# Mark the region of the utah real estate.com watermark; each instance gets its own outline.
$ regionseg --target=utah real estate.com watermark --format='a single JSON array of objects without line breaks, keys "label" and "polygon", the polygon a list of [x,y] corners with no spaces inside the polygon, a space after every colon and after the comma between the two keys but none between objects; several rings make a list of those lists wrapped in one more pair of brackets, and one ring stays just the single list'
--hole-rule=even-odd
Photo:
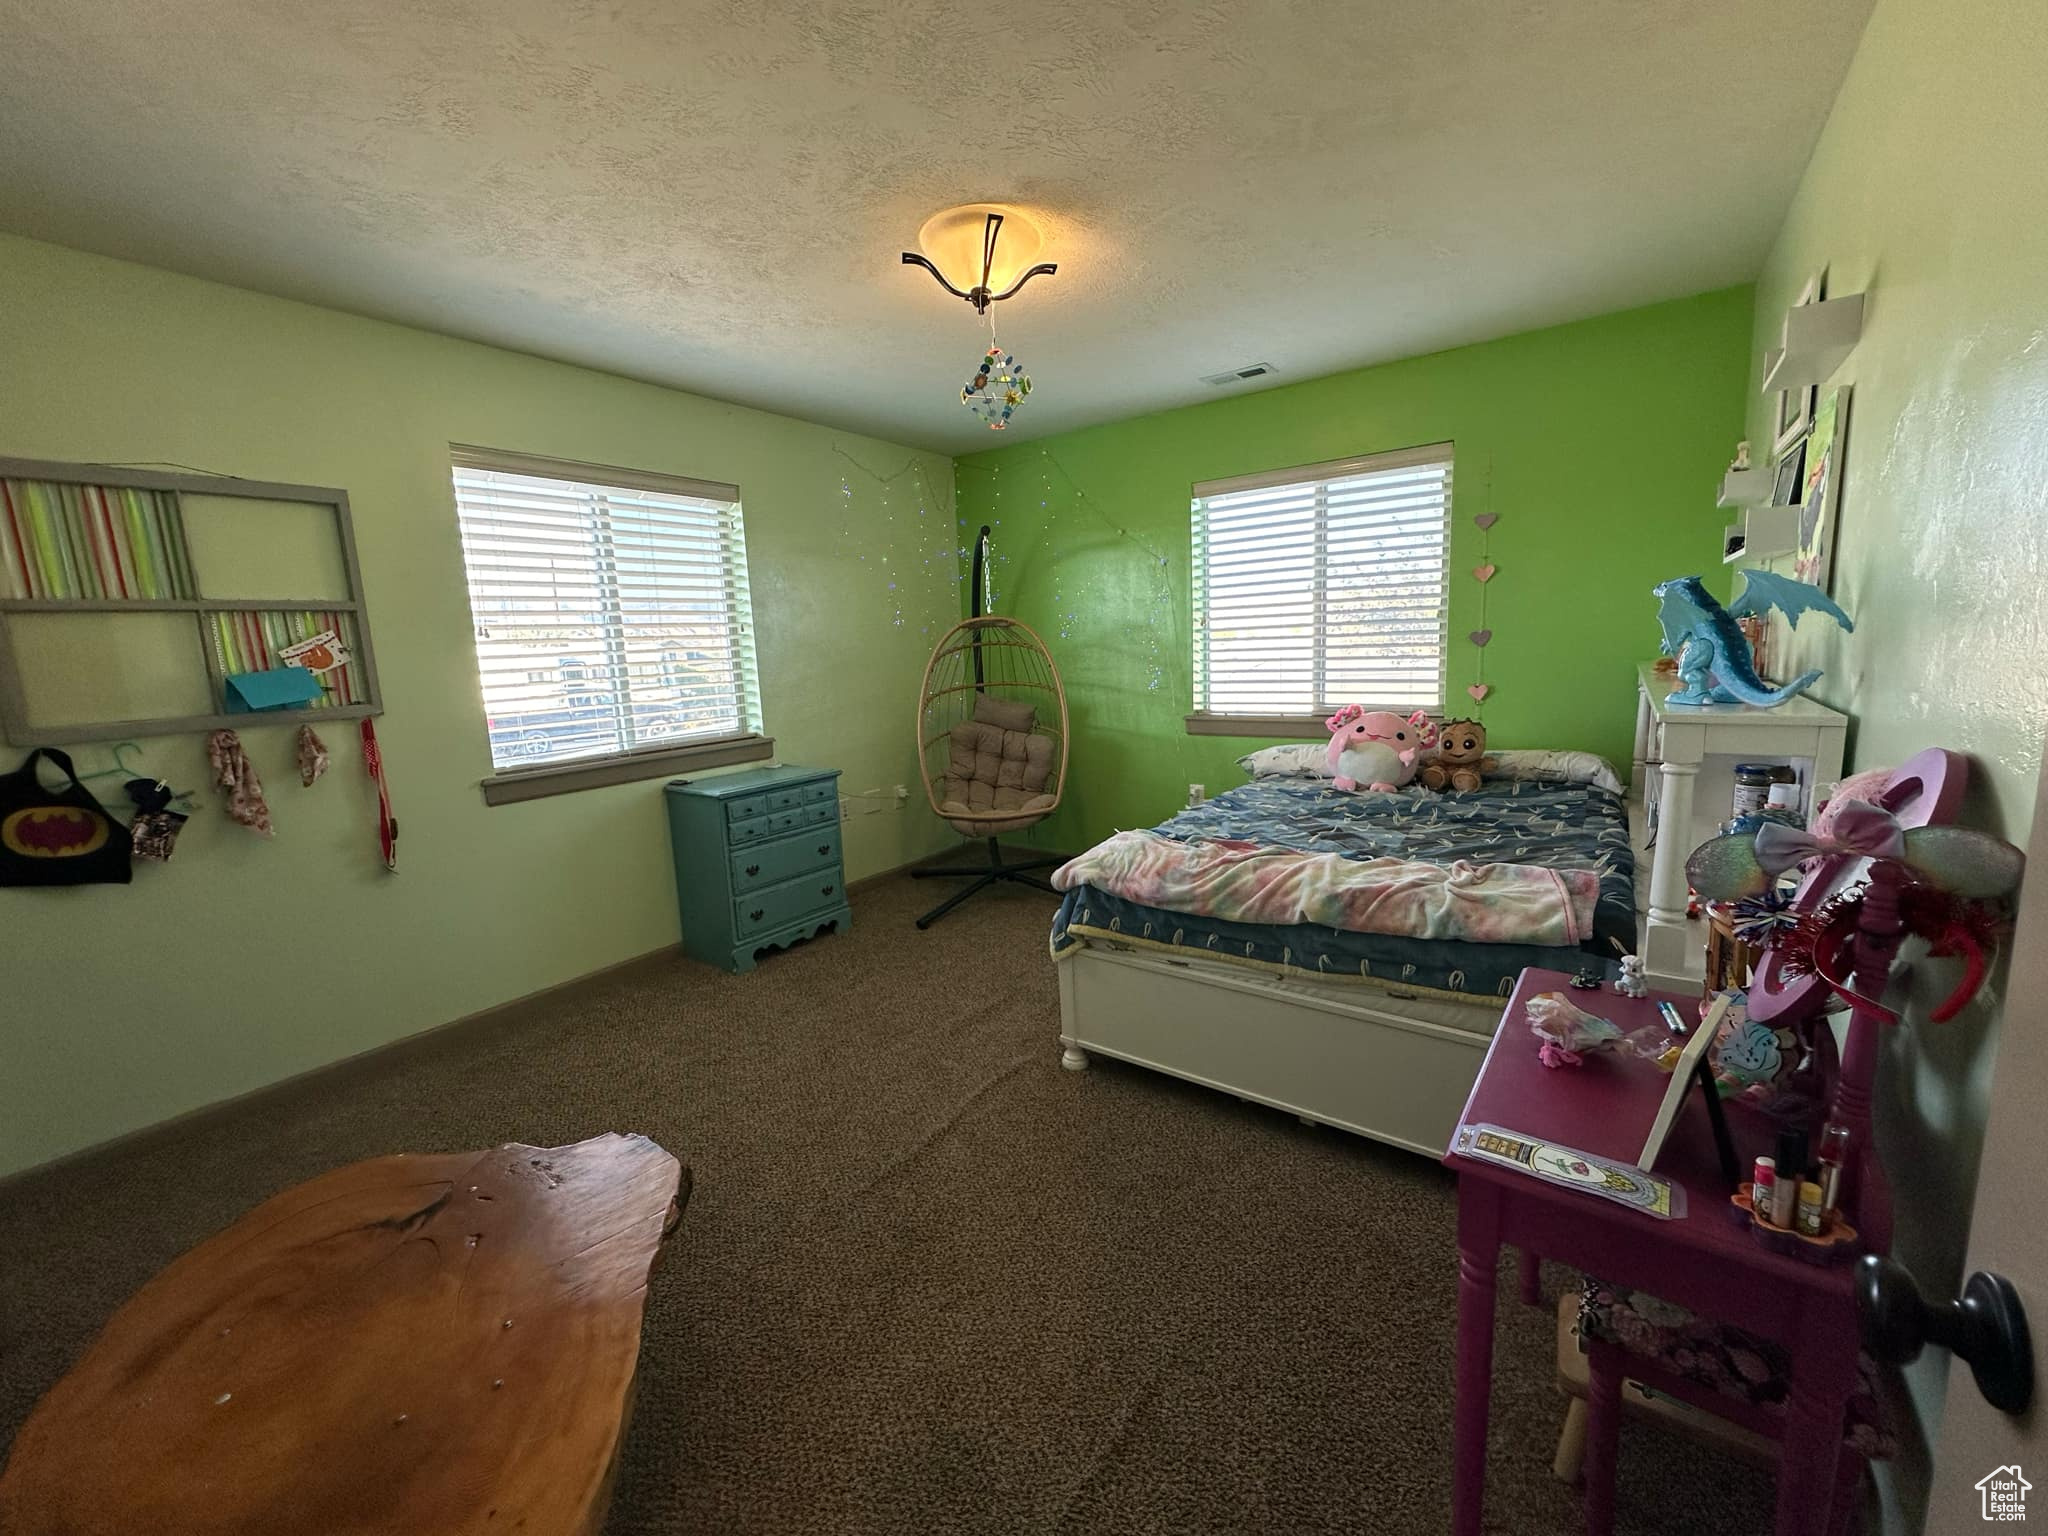
[{"label": "utah real estate.com watermark", "polygon": [[2022,1474],[2019,1463],[1998,1467],[1975,1484],[1980,1493],[1982,1518],[1987,1521],[2005,1523],[2024,1522],[2026,1518],[2025,1499],[2031,1485]]}]

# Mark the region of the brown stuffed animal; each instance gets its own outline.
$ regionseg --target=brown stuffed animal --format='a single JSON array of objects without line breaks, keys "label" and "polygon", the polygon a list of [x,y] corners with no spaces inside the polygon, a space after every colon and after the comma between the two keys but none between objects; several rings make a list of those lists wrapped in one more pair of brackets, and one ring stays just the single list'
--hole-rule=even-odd
[{"label": "brown stuffed animal", "polygon": [[1484,774],[1497,766],[1495,760],[1485,754],[1486,737],[1484,725],[1475,720],[1456,719],[1444,721],[1440,729],[1437,753],[1424,767],[1420,780],[1431,790],[1454,789],[1464,791],[1478,789]]}]

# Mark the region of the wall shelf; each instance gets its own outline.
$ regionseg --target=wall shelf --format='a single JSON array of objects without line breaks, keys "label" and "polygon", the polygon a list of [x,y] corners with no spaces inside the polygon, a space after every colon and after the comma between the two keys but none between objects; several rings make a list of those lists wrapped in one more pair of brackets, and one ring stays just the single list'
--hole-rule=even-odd
[{"label": "wall shelf", "polygon": [[1745,515],[1746,545],[1753,558],[1766,558],[1792,553],[1798,548],[1801,508],[1796,505],[1767,505],[1750,508]]},{"label": "wall shelf", "polygon": [[1723,509],[1748,507],[1768,502],[1773,492],[1774,471],[1768,465],[1744,469],[1730,469],[1725,473],[1716,505]]},{"label": "wall shelf", "polygon": [[[364,719],[382,711],[347,496],[337,489],[0,456],[0,739],[20,747],[275,724]],[[318,684],[317,696],[298,708],[244,712],[231,707],[230,678],[281,666],[280,652],[324,635],[336,641],[323,665],[305,664]]]},{"label": "wall shelf", "polygon": [[1747,508],[1743,521],[1724,528],[1723,564],[1732,564],[1746,560],[1761,560],[1792,553],[1798,548],[1800,507],[1796,505],[1768,505]]},{"label": "wall shelf", "polygon": [[1784,391],[1816,386],[1826,381],[1849,355],[1860,338],[1865,295],[1858,293],[1792,307],[1787,311],[1783,347],[1768,350],[1761,393],[1768,397]]}]

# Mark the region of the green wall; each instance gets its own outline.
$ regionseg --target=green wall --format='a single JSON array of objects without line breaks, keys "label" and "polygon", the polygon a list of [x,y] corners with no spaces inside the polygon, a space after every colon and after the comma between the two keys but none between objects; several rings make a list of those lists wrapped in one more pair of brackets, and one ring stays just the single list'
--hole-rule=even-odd
[{"label": "green wall", "polygon": [[[676,914],[658,780],[487,809],[477,785],[490,768],[449,479],[450,441],[739,483],[744,499],[766,721],[786,760],[841,766],[851,792],[916,783],[911,707],[928,644],[959,607],[947,459],[758,411],[19,239],[0,237],[0,454],[92,461],[167,461],[248,477],[346,487],[351,496],[388,714],[378,724],[402,832],[400,873],[387,875],[376,856],[372,803],[349,727],[326,731],[335,769],[311,791],[297,786],[288,726],[243,732],[276,814],[277,838],[264,842],[209,807],[187,828],[172,864],[139,868],[133,886],[0,893],[0,1172],[31,1164],[675,942]],[[847,872],[856,879],[956,842],[919,801],[847,824]],[[203,738],[147,738],[142,763],[180,788],[204,788]],[[108,763],[105,747],[76,748],[81,771]]]},{"label": "green wall", "polygon": [[[1048,846],[1081,847],[1118,827],[1152,825],[1182,803],[1191,781],[1217,791],[1243,781],[1233,760],[1264,741],[1185,734],[1191,702],[1189,498],[1197,481],[1448,440],[1455,444],[1448,706],[1453,714],[1481,713],[1495,746],[1593,749],[1626,768],[1633,740],[1633,666],[1656,653],[1655,582],[1718,567],[1717,481],[1741,433],[1752,293],[1742,287],[985,452],[958,460],[955,483],[964,527],[995,522],[997,607],[1039,628],[1064,672],[1073,716],[1072,770],[1062,810],[1033,834]],[[1480,588],[1470,575],[1483,545],[1498,570],[1484,597],[1493,640],[1483,656],[1493,694],[1476,710],[1466,695],[1478,653],[1465,637],[1479,623]],[[1471,519],[1489,509],[1500,519],[1487,535]]]},{"label": "green wall", "polygon": [[[2040,65],[2048,56],[2048,11],[2026,0],[1880,0],[1759,281],[1749,393],[1753,436],[1764,439],[1769,406],[1755,391],[1785,309],[1811,274],[1826,267],[1829,293],[1867,292],[1864,334],[1833,382],[1853,385],[1832,592],[1857,621],[1853,635],[1809,619],[1777,669],[1826,668],[1815,696],[1852,715],[1851,766],[1890,766],[1928,745],[1969,753],[1975,774],[1964,821],[2026,844],[2048,720],[2048,350],[2048,117],[2041,106]],[[1879,1085],[1879,1140],[1899,1195],[1896,1247],[1929,1295],[1953,1295],[1960,1280],[2004,994],[2001,970],[1976,1007],[1946,1026],[1926,1023],[1924,1005],[1954,983],[1954,963],[1922,962],[1914,973],[1919,1007],[1891,1038]],[[1908,1373],[1930,1433],[1937,1425],[1949,1355],[1931,1349]],[[1918,1529],[1924,1467],[1912,1455],[1897,1469],[1895,1529]]]}]

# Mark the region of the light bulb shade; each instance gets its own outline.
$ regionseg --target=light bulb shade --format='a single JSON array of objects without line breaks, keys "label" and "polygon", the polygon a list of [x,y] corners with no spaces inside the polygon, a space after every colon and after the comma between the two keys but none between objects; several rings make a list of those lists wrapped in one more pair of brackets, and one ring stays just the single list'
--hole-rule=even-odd
[{"label": "light bulb shade", "polygon": [[1035,261],[1042,245],[1042,236],[1035,224],[1014,209],[996,204],[976,204],[947,209],[930,217],[919,230],[918,245],[925,256],[959,291],[970,291],[981,284],[988,216],[996,213],[1003,217],[987,285],[997,295],[1009,290]]}]

